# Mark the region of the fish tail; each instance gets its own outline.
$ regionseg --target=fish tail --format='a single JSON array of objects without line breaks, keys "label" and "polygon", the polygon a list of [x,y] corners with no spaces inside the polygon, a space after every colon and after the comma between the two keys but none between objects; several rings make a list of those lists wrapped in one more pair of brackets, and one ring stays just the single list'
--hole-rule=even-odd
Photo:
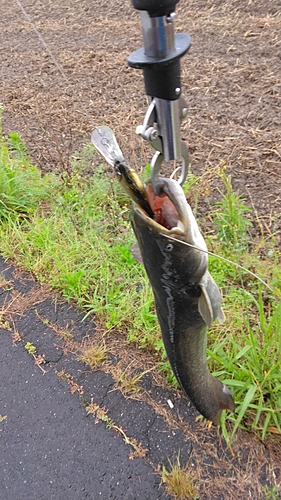
[{"label": "fish tail", "polygon": [[220,417],[222,410],[229,410],[233,412],[235,411],[235,403],[233,398],[231,392],[228,387],[216,378],[212,376],[211,377],[212,383],[217,400],[219,410],[218,411],[216,415],[211,420],[216,424],[218,424],[220,420]]}]

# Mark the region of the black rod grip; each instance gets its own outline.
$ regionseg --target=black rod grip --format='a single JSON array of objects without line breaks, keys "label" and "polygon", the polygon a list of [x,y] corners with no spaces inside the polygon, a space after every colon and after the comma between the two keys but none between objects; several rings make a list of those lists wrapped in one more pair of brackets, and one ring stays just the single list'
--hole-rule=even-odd
[{"label": "black rod grip", "polygon": [[181,86],[180,79],[180,59],[189,49],[191,42],[190,36],[186,34],[175,34],[175,48],[173,52],[166,57],[161,59],[154,58],[145,54],[144,48],[139,49],[129,56],[127,60],[130,67],[138,69],[143,69],[145,82],[146,94],[150,96],[172,101],[178,99],[180,95],[179,90]]},{"label": "black rod grip", "polygon": [[148,12],[151,17],[165,16],[175,11],[175,7],[179,0],[132,0],[133,7],[137,10],[143,10]]}]

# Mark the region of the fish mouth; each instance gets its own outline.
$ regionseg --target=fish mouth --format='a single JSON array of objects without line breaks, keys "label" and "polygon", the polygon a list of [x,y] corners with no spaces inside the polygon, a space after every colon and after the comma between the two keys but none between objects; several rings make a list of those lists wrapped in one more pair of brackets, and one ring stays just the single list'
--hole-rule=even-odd
[{"label": "fish mouth", "polygon": [[160,195],[156,195],[151,184],[148,184],[146,188],[146,199],[153,214],[152,218],[143,208],[139,203],[135,203],[134,209],[141,213],[143,217],[145,217],[147,224],[156,231],[167,235],[182,236],[186,233],[186,222],[187,218],[185,216],[184,210],[176,206],[173,195],[170,196],[163,191]]},{"label": "fish mouth", "polygon": [[153,213],[153,218],[148,215],[143,209],[139,203],[135,203],[135,208],[141,215],[146,225],[156,232],[166,236],[171,237],[189,245],[194,247],[197,251],[204,252],[204,255],[201,254],[202,265],[207,265],[208,258],[207,255],[208,252],[206,244],[198,226],[190,206],[188,203],[182,188],[176,180],[168,178],[158,178],[157,185],[157,191],[161,194],[157,195],[154,191],[151,183],[148,184],[145,191],[146,201]]},{"label": "fish mouth", "polygon": [[139,178],[136,172],[122,161],[116,160],[114,168],[118,178],[121,184],[134,203],[134,210],[138,212],[144,223],[152,230],[165,236],[174,238],[186,243],[205,253],[204,261],[207,262],[207,247],[198,227],[190,206],[187,201],[181,185],[175,180],[170,178],[163,178],[159,177],[157,180],[157,194],[155,192],[151,183],[145,185]]},{"label": "fish mouth", "polygon": [[145,189],[145,200],[150,210],[145,209],[145,204],[135,200],[134,198],[134,207],[146,220],[146,222],[151,228],[168,236],[178,237],[187,235],[189,231],[189,225],[190,215],[188,212],[188,205],[184,194],[181,187],[177,181],[170,179],[158,178],[160,193],[158,196],[154,191],[151,183],[148,183]]},{"label": "fish mouth", "polygon": [[141,181],[135,170],[128,166],[123,160],[117,159],[114,164],[114,167],[117,178],[126,192],[134,203],[134,208],[145,218],[148,225],[158,232],[161,232],[167,235],[182,236],[188,232],[190,214],[188,213],[190,208],[187,202],[182,189],[178,182],[172,179],[161,178],[157,178],[157,195],[154,190],[151,183],[146,184]]}]

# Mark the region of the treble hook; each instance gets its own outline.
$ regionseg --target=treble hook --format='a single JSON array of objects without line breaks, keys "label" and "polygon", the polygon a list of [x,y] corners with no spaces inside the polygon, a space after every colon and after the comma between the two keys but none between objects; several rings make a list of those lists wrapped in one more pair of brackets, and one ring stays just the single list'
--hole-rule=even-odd
[{"label": "treble hook", "polygon": [[[159,177],[159,173],[164,159],[164,154],[158,151],[154,155],[151,162],[151,183],[155,194],[159,196],[161,194],[161,190],[158,181]],[[182,157],[181,173],[178,182],[182,187],[188,173],[189,159],[188,149],[186,143],[183,141],[181,141],[181,159]]]}]

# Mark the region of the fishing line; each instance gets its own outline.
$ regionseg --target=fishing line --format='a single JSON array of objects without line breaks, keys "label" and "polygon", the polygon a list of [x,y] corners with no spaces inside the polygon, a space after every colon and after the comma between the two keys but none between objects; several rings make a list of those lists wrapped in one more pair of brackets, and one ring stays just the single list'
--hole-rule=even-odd
[{"label": "fishing line", "polygon": [[[68,78],[60,65],[57,61],[51,50],[38,30],[23,6],[20,0],[15,0],[17,4],[21,10],[24,16],[29,23],[52,60],[61,75],[68,85],[73,84],[69,78]],[[224,257],[217,255],[210,251],[206,251],[186,242],[182,241],[180,242],[185,245],[217,258],[218,258],[239,268],[252,276],[262,283],[264,286],[274,293],[274,290],[263,280],[256,275],[256,274],[242,266]],[[93,119],[84,106],[78,95],[76,95],[81,107],[89,119],[93,122]],[[180,240],[164,234],[162,233],[165,237],[177,242],[179,242]],[[171,177],[172,178],[180,167],[177,167],[172,174]]]},{"label": "fishing line", "polygon": [[32,27],[43,46],[50,56],[55,65],[67,83],[69,84],[70,82],[66,75],[55,58],[52,52],[49,48],[42,36],[34,24],[21,3],[20,0],[15,0],[18,5],[22,11],[26,19]]},{"label": "fishing line", "polygon": [[[45,49],[47,53],[48,53],[59,72],[68,85],[75,85],[66,75],[59,63],[57,61],[51,50],[48,45],[45,41],[41,34],[37,29],[35,25],[32,21],[31,18],[26,11],[22,4],[20,0],[15,0],[15,1],[21,10],[25,18],[31,26],[40,41]],[[81,107],[89,119],[93,122],[93,119],[84,106],[77,92],[76,97]]]},{"label": "fishing line", "polygon": [[195,246],[191,244],[167,235],[163,233],[161,233],[162,235],[168,239],[170,239],[178,243],[179,242],[187,246],[200,251],[209,255],[213,256],[233,265],[236,267],[240,268],[240,269],[256,278],[259,281],[272,292],[274,293],[274,290],[262,279],[254,273],[248,269],[233,261],[224,257],[218,255],[212,252],[207,250],[207,251]]}]

